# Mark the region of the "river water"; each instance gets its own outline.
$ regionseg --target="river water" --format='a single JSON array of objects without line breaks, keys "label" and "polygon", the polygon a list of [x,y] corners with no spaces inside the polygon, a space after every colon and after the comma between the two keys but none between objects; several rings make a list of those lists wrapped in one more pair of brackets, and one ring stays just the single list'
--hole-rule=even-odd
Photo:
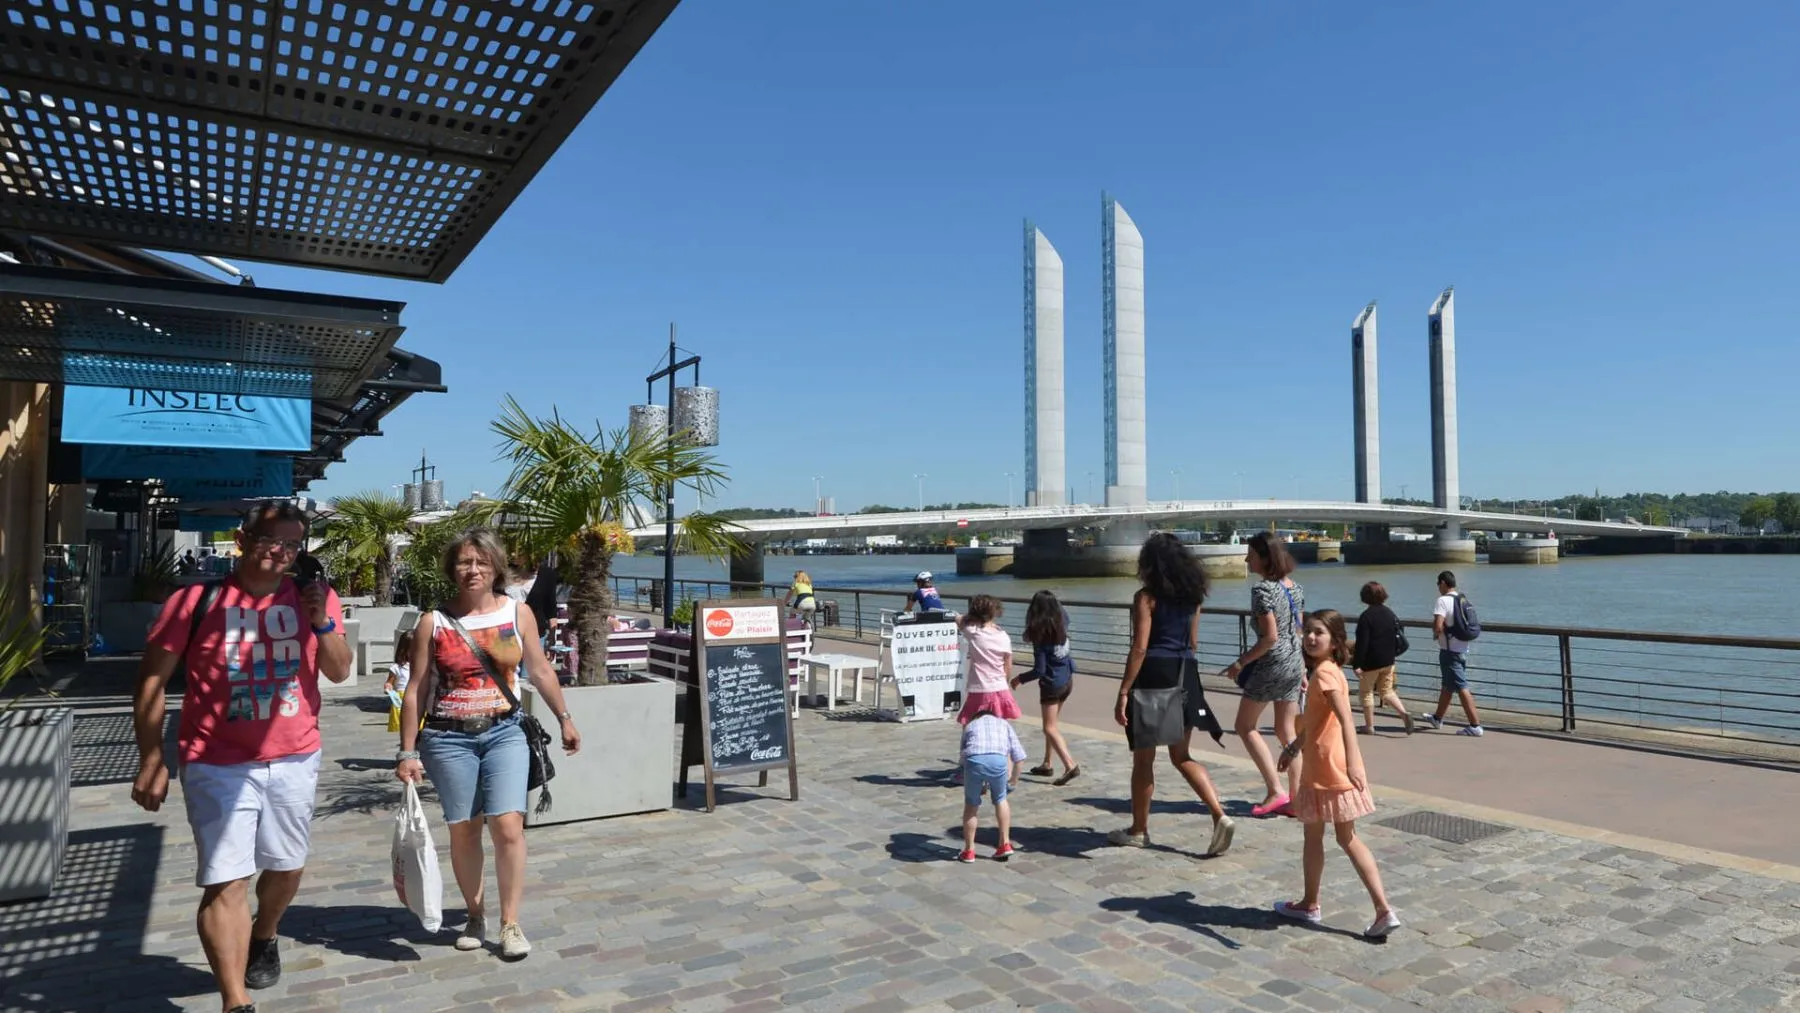
[{"label": "river water", "polygon": [[[1514,624],[1736,636],[1800,638],[1800,555],[1702,556],[1574,557],[1546,566],[1466,565],[1453,568],[1485,624]],[[1575,639],[1569,644],[1577,710],[1582,720],[1794,741],[1800,738],[1800,651]],[[879,556],[768,556],[767,580],[786,584],[796,567],[806,569],[820,588],[893,589],[893,598],[863,596],[864,626],[873,628],[878,608],[900,608],[914,573],[930,569],[948,600],[980,592],[1021,599],[1047,587],[1065,601],[1127,604],[1138,585],[1125,578],[1024,581],[1005,576],[957,577],[952,555]],[[1559,643],[1555,637],[1489,632],[1477,642],[1470,664],[1478,695],[1490,705],[1557,715],[1564,697]],[[1334,563],[1303,566],[1293,575],[1305,588],[1308,609],[1336,608],[1352,618],[1360,611],[1359,590],[1364,581],[1381,581],[1401,618],[1428,619],[1435,597],[1436,566],[1352,567]],[[1071,609],[1075,651],[1089,672],[1118,672],[1129,639],[1128,616],[1122,609]],[[1434,701],[1437,687],[1434,652],[1427,631],[1416,631],[1400,669],[1401,692],[1410,700]],[[1215,613],[1202,620],[1200,656],[1208,670],[1227,664],[1238,653],[1238,619]],[[1209,603],[1218,608],[1248,608],[1250,580],[1217,580]],[[677,560],[677,578],[726,581],[725,564],[684,557]],[[661,577],[663,560],[649,555],[617,558],[614,572],[625,577]],[[1024,609],[1011,605],[1002,623],[1017,635]],[[820,597],[837,600],[848,616],[852,597],[826,590]]]},{"label": "river water", "polygon": [[[1648,555],[1613,557],[1571,557],[1551,566],[1478,565],[1455,567],[1460,586],[1478,606],[1482,621],[1719,635],[1800,637],[1800,555],[1716,556]],[[1023,598],[1044,587],[1069,600],[1128,603],[1138,584],[1123,578],[1022,581],[1007,576],[957,577],[954,558],[948,555],[824,556],[769,556],[764,563],[768,581],[786,584],[795,569],[806,569],[817,586],[909,589],[915,573],[930,569],[938,585],[959,594],[982,593]],[[1402,617],[1429,617],[1435,597],[1436,566],[1349,566],[1333,563],[1300,567],[1294,577],[1306,587],[1310,606],[1336,608],[1351,616],[1360,611],[1359,590],[1364,581],[1379,581],[1388,589],[1391,607]],[[726,580],[726,565],[697,558],[677,558],[677,578]],[[1221,606],[1248,607],[1250,580],[1217,580],[1211,600]],[[618,557],[613,570],[624,576],[661,577],[663,564],[659,557]]]}]

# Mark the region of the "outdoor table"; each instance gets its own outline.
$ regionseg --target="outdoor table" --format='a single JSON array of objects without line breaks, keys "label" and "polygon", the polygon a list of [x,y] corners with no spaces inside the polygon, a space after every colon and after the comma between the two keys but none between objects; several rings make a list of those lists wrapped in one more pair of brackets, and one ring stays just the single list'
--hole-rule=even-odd
[{"label": "outdoor table", "polygon": [[845,672],[851,673],[854,689],[854,703],[861,703],[863,672],[868,671],[875,680],[879,681],[879,659],[841,653],[804,654],[797,660],[807,668],[807,682],[808,696],[815,696],[820,669],[825,669],[828,688],[827,709],[835,711],[837,703],[841,695],[841,680]]}]

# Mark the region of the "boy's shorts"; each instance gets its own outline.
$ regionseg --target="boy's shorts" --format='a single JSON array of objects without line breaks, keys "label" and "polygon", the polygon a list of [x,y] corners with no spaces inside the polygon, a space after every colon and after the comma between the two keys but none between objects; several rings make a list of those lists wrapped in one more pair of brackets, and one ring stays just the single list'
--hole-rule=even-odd
[{"label": "boy's shorts", "polygon": [[1005,800],[1008,792],[1009,765],[1008,757],[1003,754],[976,754],[964,758],[964,774],[965,804],[979,807],[984,786],[988,790],[995,804]]}]

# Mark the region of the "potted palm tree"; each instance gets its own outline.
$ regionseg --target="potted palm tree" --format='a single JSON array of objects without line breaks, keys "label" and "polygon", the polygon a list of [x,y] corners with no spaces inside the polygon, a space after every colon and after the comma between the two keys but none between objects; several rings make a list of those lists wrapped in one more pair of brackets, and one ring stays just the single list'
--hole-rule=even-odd
[{"label": "potted palm tree", "polygon": [[11,698],[0,710],[0,755],[6,756],[6,776],[0,779],[0,902],[49,897],[61,866],[66,846],[70,806],[73,711],[65,707],[19,707],[23,697],[6,692],[11,681],[40,663],[45,634],[26,598],[11,585],[0,583],[0,692]]},{"label": "potted palm tree", "polygon": [[333,500],[330,514],[323,520],[320,554],[354,570],[371,569],[373,576],[373,605],[354,610],[358,669],[352,676],[366,674],[368,666],[385,661],[395,639],[395,632],[411,609],[392,605],[398,544],[409,534],[413,512],[399,497],[372,491],[367,491]]},{"label": "potted palm tree", "polygon": [[[556,413],[534,419],[510,396],[492,426],[510,470],[501,498],[479,504],[474,514],[503,528],[514,547],[538,558],[555,549],[565,561],[563,575],[571,586],[568,605],[579,653],[577,685],[564,695],[589,747],[574,757],[559,757],[554,811],[539,818],[528,808],[528,822],[564,821],[667,808],[671,799],[676,685],[647,675],[609,676],[606,650],[614,604],[611,579],[614,554],[634,549],[628,527],[653,512],[669,484],[684,486],[707,496],[715,494],[726,480],[724,470],[710,454],[684,437],[580,427]],[[739,546],[730,520],[695,511],[679,520],[677,547],[717,559]],[[524,702],[531,709],[535,693]]]}]

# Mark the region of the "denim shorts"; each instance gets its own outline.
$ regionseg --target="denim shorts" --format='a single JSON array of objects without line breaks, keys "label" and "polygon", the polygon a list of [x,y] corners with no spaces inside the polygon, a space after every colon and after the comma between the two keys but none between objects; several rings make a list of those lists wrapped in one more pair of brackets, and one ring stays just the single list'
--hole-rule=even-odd
[{"label": "denim shorts", "polygon": [[498,720],[480,735],[458,731],[427,728],[420,733],[419,748],[422,762],[442,802],[446,823],[464,822],[478,815],[493,816],[526,810],[530,755],[517,715]]},{"label": "denim shorts", "polygon": [[1466,676],[1466,652],[1439,649],[1439,665],[1443,691],[1450,692],[1468,689],[1469,685]]},{"label": "denim shorts", "polygon": [[979,807],[983,788],[987,789],[995,804],[1005,800],[1008,792],[1009,760],[1005,754],[974,754],[964,758],[964,774],[965,804]]}]

